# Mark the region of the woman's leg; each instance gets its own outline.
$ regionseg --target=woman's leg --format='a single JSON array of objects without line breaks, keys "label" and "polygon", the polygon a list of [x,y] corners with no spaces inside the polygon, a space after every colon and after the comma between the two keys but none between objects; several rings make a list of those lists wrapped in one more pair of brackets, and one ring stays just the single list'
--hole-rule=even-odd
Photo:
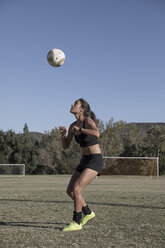
[{"label": "woman's leg", "polygon": [[83,197],[81,193],[82,189],[86,186],[97,176],[98,172],[95,171],[87,168],[81,173],[80,173],[76,171],[74,172],[70,181],[68,185],[67,192],[67,193],[74,201],[74,205],[75,209],[73,217],[73,222],[71,222],[69,226],[67,226],[62,230],[65,231],[70,231],[81,230],[83,225],[90,219],[94,217],[95,216],[94,212],[92,216],[86,220],[83,220],[83,222],[81,225],[82,213],[82,207],[85,206],[86,206],[86,204]]},{"label": "woman's leg", "polygon": [[[74,204],[75,210],[76,212],[80,212],[82,211],[82,207],[84,207],[86,204],[83,197],[81,193],[85,186],[86,187],[98,174],[98,172],[94,170],[87,168],[83,170],[83,171],[80,175],[76,180],[74,184],[73,192],[74,196]],[[84,204],[85,202],[85,205]]]},{"label": "woman's leg", "polygon": [[[68,185],[66,192],[74,201],[74,185],[75,183],[78,179],[79,177],[80,179],[81,173],[77,171],[75,171],[72,176]],[[82,197],[81,201],[82,199],[82,205],[83,207],[87,205],[86,204],[84,198]]]}]

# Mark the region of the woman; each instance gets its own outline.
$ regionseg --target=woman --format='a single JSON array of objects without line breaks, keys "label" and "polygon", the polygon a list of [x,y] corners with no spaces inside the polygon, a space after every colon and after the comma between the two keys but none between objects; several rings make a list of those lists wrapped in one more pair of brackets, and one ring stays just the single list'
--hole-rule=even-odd
[{"label": "woman", "polygon": [[[80,162],[72,176],[67,188],[67,193],[74,201],[74,210],[73,221],[67,226],[62,231],[68,231],[81,230],[84,224],[91,219],[95,217],[95,213],[90,210],[83,197],[81,192],[95,177],[101,173],[103,164],[103,161],[100,148],[98,143],[98,139],[100,134],[98,129],[96,125],[96,117],[94,113],[90,109],[88,102],[83,99],[78,99],[71,107],[70,112],[75,115],[76,121],[71,124],[69,128],[68,134],[66,137],[67,128],[63,126],[59,127],[61,133],[62,141],[62,145],[64,149],[67,149],[69,146],[74,135],[76,141],[80,146],[82,150],[82,157]],[[83,213],[83,219],[82,216],[82,211]]]}]

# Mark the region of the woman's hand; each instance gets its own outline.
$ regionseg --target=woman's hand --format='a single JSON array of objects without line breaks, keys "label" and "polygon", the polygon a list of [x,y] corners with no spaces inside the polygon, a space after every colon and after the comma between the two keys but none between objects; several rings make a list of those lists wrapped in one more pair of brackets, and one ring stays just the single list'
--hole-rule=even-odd
[{"label": "woman's hand", "polygon": [[73,126],[72,131],[74,133],[77,135],[81,134],[80,133],[80,128],[76,126]]},{"label": "woman's hand", "polygon": [[59,129],[62,137],[65,137],[67,132],[67,128],[64,126],[59,126]]}]

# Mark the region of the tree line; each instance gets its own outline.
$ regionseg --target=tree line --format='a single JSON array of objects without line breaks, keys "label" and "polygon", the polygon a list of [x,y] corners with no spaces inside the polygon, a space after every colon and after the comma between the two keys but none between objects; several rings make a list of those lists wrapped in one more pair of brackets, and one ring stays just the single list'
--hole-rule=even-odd
[{"label": "tree line", "polygon": [[[71,174],[76,166],[77,166],[81,157],[81,151],[79,146],[73,138],[70,147],[66,150],[62,150],[61,137],[58,128],[54,128],[49,132],[45,132],[44,134],[38,133],[33,133],[29,132],[27,123],[23,129],[23,133],[16,134],[14,131],[10,130],[6,132],[0,131],[0,164],[26,164],[26,174]],[[150,125],[147,131],[143,128],[140,128],[136,123],[132,124],[129,124],[123,121],[114,122],[113,119],[106,123],[98,119],[97,121],[97,125],[100,131],[99,143],[102,151],[103,156],[113,156],[136,157],[157,157],[159,154],[159,160],[160,174],[165,174],[165,125]]]}]

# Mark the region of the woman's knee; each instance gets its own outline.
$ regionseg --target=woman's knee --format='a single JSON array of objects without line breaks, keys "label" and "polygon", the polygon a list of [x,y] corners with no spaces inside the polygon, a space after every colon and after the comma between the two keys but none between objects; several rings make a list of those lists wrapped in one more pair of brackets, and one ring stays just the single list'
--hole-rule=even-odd
[{"label": "woman's knee", "polygon": [[81,189],[79,185],[77,184],[75,184],[73,190],[74,195],[80,194],[81,193]]},{"label": "woman's knee", "polygon": [[69,195],[71,197],[73,197],[73,191],[68,188],[67,187],[66,194]]}]

